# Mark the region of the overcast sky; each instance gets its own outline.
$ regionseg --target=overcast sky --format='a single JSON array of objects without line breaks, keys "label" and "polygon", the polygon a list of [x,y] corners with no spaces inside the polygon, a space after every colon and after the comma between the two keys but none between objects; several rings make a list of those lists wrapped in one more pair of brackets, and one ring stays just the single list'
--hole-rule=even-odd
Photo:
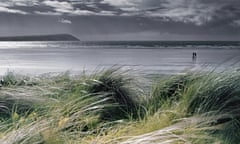
[{"label": "overcast sky", "polygon": [[48,34],[67,33],[72,34],[83,40],[240,40],[240,0],[1,0],[0,5],[0,36],[27,35]]}]

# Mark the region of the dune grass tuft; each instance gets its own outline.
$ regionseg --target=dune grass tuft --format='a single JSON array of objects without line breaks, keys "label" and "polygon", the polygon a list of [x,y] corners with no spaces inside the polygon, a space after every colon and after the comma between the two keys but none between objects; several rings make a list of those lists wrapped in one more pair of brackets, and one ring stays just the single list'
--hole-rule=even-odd
[{"label": "dune grass tuft", "polygon": [[81,143],[86,144],[98,143],[103,144],[125,144],[129,143],[133,144],[156,143],[162,144],[189,143],[203,144],[208,143],[218,143],[237,144],[240,140],[240,74],[236,72],[225,72],[221,73],[207,72],[199,72],[188,73],[184,75],[166,76],[160,76],[149,86],[149,89],[142,89],[137,79],[119,68],[114,67],[109,69],[98,71],[92,74],[88,74],[84,73],[78,76],[71,76],[68,72],[57,75],[48,74],[32,78],[10,73],[3,77],[3,84],[0,90],[0,143],[12,144],[16,143],[21,144],[35,143],[50,144],[77,144]]}]

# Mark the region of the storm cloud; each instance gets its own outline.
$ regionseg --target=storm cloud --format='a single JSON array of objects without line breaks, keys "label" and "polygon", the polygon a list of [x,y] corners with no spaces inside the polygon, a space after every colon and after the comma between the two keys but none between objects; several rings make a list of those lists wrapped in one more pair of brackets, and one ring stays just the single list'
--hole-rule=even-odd
[{"label": "storm cloud", "polygon": [[[228,19],[233,21],[230,22],[233,22],[240,19],[240,2],[237,0],[177,0],[64,0],[3,0],[0,4],[0,12],[12,13],[25,14],[32,14],[59,15],[68,15],[72,16],[81,15],[89,15],[112,16],[128,16],[155,17],[161,18],[164,20],[169,20],[178,21],[186,23],[193,23],[197,25],[200,25],[217,20]],[[33,9],[34,6],[37,9]]]},{"label": "storm cloud", "polygon": [[[86,39],[97,38],[95,37],[105,34],[106,38],[116,37],[117,39],[122,36],[125,37],[135,37],[147,34],[141,38],[149,37],[150,38],[155,37],[156,39],[164,37],[175,39],[175,37],[187,38],[194,37],[197,39],[204,37],[213,37],[210,39],[230,39],[235,38],[236,41],[239,37],[240,19],[240,0],[157,0],[2,0],[0,3],[0,17],[3,22],[7,15],[13,17],[17,15],[27,22],[22,22],[34,27],[34,20],[41,21],[47,25],[47,23],[57,25],[56,27],[59,27],[59,31],[68,29],[69,32],[78,35],[85,35]],[[3,23],[1,20],[0,24],[4,27],[9,27]],[[13,33],[9,33],[9,35],[13,35]],[[28,33],[32,32],[30,29]],[[16,27],[21,27],[21,25]]]}]

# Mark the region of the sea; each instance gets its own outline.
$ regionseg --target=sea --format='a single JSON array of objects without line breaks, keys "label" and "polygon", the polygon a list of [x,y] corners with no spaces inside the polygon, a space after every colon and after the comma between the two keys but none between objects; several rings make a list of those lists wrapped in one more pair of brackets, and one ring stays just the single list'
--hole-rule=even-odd
[{"label": "sea", "polygon": [[[0,42],[0,75],[3,75],[8,72],[13,72],[23,74],[37,75],[47,73],[59,73],[68,71],[74,74],[77,74],[83,72],[93,72],[97,70],[110,68],[113,67],[120,67],[125,70],[129,70],[136,73],[149,74],[179,74],[184,73],[187,71],[210,71],[208,70],[222,71],[231,69],[236,70],[240,70],[240,41],[99,41],[79,41],[75,42],[69,41],[49,42]],[[197,56],[193,57],[193,52],[196,52]]]}]

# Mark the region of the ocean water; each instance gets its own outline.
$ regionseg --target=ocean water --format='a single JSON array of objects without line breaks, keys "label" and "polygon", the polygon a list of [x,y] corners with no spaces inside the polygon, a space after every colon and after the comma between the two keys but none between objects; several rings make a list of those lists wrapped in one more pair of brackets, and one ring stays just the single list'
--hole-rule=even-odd
[{"label": "ocean water", "polygon": [[[180,41],[182,42],[174,41],[139,41],[125,42],[113,41],[111,42],[0,42],[0,74],[4,74],[8,71],[12,71],[17,73],[30,74],[34,75],[51,72],[59,72],[70,71],[73,73],[78,73],[84,70],[90,72],[98,69],[111,67],[115,65],[120,66],[124,69],[129,69],[138,73],[151,73],[172,74],[181,73],[187,70],[209,70],[214,69],[218,70],[235,69],[240,69],[240,42],[226,42],[222,41],[220,42],[214,41],[210,42],[206,41]],[[193,60],[192,55],[193,52],[197,52],[197,58]]]}]

